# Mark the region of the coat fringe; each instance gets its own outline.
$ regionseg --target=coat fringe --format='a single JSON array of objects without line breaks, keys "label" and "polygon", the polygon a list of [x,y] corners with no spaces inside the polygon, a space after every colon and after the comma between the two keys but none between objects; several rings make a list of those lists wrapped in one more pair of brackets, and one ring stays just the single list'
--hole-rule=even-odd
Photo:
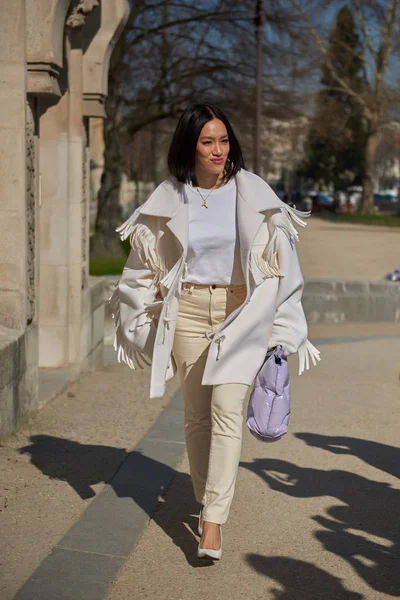
[{"label": "coat fringe", "polygon": [[181,257],[175,264],[166,274],[160,281],[161,284],[165,287],[169,289],[170,289],[175,279],[182,267],[184,260],[184,256],[182,255]]},{"label": "coat fringe", "polygon": [[148,265],[151,270],[154,274],[154,284],[158,285],[165,272],[165,266],[160,255],[157,252],[157,247],[156,238],[149,228],[141,224],[137,224],[133,226],[130,236],[131,244],[132,249],[136,251],[142,262]]},{"label": "coat fringe", "polygon": [[120,226],[116,228],[116,232],[119,233],[121,240],[123,241],[132,235],[135,226],[140,213],[141,206],[139,206],[125,222]]},{"label": "coat fringe", "polygon": [[115,332],[113,345],[114,349],[117,353],[117,360],[126,364],[134,371],[137,367],[143,369],[143,362],[150,366],[149,360],[145,355],[134,348],[126,339],[122,331],[120,313],[120,300],[118,287],[116,287],[109,300],[110,309],[116,330]]},{"label": "coat fringe", "polygon": [[320,355],[320,351],[314,346],[311,343],[307,338],[301,345],[298,350],[299,360],[299,375],[301,375],[305,370],[309,370],[310,366],[310,358],[314,367],[317,363],[317,362],[321,360]]},{"label": "coat fringe", "polygon": [[272,215],[268,223],[270,238],[261,255],[255,251],[253,246],[250,259],[250,269],[257,285],[261,283],[265,278],[278,277],[283,277],[284,275],[280,269],[278,257],[279,244],[278,229],[282,230],[291,242],[299,241],[298,233],[292,222],[296,223],[303,228],[308,224],[302,219],[310,217],[311,211],[305,212],[285,205],[280,211]]},{"label": "coat fringe", "polygon": [[153,282],[155,286],[159,285],[161,278],[165,275],[166,267],[161,257],[157,252],[157,244],[156,237],[148,227],[140,223],[136,222],[139,215],[139,209],[137,209],[125,223],[115,230],[120,233],[121,240],[126,240],[129,236],[131,248],[138,254],[141,261],[149,267],[154,274]]}]

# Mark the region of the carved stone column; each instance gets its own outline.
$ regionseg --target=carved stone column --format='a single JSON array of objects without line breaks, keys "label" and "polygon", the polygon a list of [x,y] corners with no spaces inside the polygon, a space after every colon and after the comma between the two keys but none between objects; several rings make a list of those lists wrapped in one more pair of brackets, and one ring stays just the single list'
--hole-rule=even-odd
[{"label": "carved stone column", "polygon": [[83,234],[87,227],[86,210],[84,206],[87,155],[85,147],[82,101],[83,92],[82,27],[89,11],[97,7],[98,1],[73,1],[66,23],[66,29],[64,66],[60,76],[61,88],[64,92],[59,102],[54,106],[42,103],[44,111],[41,120],[42,183],[41,238],[40,355],[40,366],[56,367],[68,364],[80,364],[84,357],[83,344],[86,334],[85,310],[83,296],[87,281],[87,259]]},{"label": "carved stone column", "polygon": [[82,313],[83,309],[82,300],[82,292],[85,283],[82,277],[83,249],[82,228],[84,217],[83,195],[84,177],[83,163],[85,158],[82,102],[83,88],[82,39],[82,27],[78,26],[69,30],[68,35],[70,41],[69,64],[69,154],[68,168],[69,176],[69,237],[68,241],[69,255],[69,362],[74,363],[80,362],[81,358],[80,354],[82,326]]},{"label": "carved stone column", "polygon": [[102,0],[100,6],[100,10],[89,14],[83,29],[84,43],[84,115],[90,117],[106,117],[104,105],[108,87],[108,73],[111,54],[129,16],[129,0]]},{"label": "carved stone column", "polygon": [[36,252],[37,179],[36,175],[37,155],[36,151],[37,129],[35,101],[27,102],[26,71],[25,0],[15,0],[11,3],[2,3],[0,9],[0,235],[0,436],[15,430],[29,412],[37,406],[38,394],[36,292],[37,279]]},{"label": "carved stone column", "polygon": [[26,29],[27,51],[27,62],[28,76],[27,91],[31,94],[51,98],[55,101],[61,96],[58,78],[63,64],[63,32],[65,19],[71,0],[30,0],[26,2],[27,25]]},{"label": "carved stone column", "polygon": [[97,212],[97,201],[104,165],[104,144],[102,119],[106,117],[105,110],[105,101],[108,89],[108,73],[111,54],[125,25],[129,15],[129,0],[108,0],[100,2],[100,11],[95,11],[89,15],[83,28],[84,44],[83,70],[84,80],[84,103],[83,107],[84,115],[90,117],[90,230],[92,234]]},{"label": "carved stone column", "polygon": [[3,3],[0,9],[0,180],[1,201],[0,206],[0,325],[13,329],[25,330],[27,316],[26,307],[26,223],[25,219],[26,209],[26,175],[25,171],[26,157],[26,127],[25,40],[25,1],[17,0],[12,3]]},{"label": "carved stone column", "polygon": [[[69,135],[68,128],[70,96],[65,90],[68,76],[67,64],[60,75],[64,92],[58,103],[54,105],[47,98],[41,101],[42,114],[40,120],[40,149],[41,197],[40,220],[40,270],[39,325],[39,363],[41,367],[60,367],[68,364],[69,335],[68,329],[69,245],[69,214],[68,205],[69,183]],[[66,42],[66,54],[68,50],[68,42]]]}]

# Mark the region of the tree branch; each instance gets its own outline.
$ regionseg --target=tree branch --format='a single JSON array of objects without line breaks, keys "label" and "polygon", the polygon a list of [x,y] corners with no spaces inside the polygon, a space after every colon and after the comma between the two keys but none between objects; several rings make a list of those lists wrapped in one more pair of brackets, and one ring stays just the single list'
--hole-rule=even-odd
[{"label": "tree branch", "polygon": [[371,118],[371,112],[365,100],[350,87],[343,78],[339,76],[332,63],[329,57],[329,53],[324,44],[321,38],[318,34],[315,28],[308,17],[300,6],[297,0],[290,0],[291,3],[300,14],[305,21],[308,29],[322,54],[324,56],[326,63],[325,63],[331,75],[337,82],[343,91],[353,98],[359,105],[367,118]]},{"label": "tree branch", "polygon": [[360,22],[365,40],[369,51],[376,63],[378,59],[378,54],[374,48],[371,37],[369,33],[365,17],[362,11],[359,0],[353,0],[358,18]]},{"label": "tree branch", "polygon": [[379,94],[382,90],[383,78],[387,68],[389,56],[393,46],[393,36],[396,24],[397,24],[397,17],[399,5],[398,0],[392,0],[389,4],[387,12],[383,20],[381,38],[381,43],[377,60],[377,91]]},{"label": "tree branch", "polygon": [[161,24],[155,27],[145,30],[130,41],[130,45],[132,46],[136,45],[146,38],[151,35],[155,35],[162,32],[163,30],[180,25],[188,24],[194,22],[205,21],[211,19],[220,18],[221,16],[229,18],[227,20],[231,21],[234,19],[232,11],[226,12],[209,12],[188,17],[177,19],[169,22],[165,24]]}]

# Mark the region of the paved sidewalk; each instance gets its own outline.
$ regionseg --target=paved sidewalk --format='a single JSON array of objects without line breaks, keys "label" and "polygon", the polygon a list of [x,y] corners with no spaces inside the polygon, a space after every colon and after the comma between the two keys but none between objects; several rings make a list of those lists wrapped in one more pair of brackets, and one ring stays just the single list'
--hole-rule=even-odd
[{"label": "paved sidewalk", "polygon": [[222,563],[214,565],[196,559],[196,505],[193,499],[184,453],[181,404],[176,381],[171,382],[166,399],[147,401],[148,370],[131,373],[126,367],[112,364],[76,383],[46,407],[28,425],[1,447],[0,460],[3,488],[0,521],[1,600],[185,600],[244,599],[281,600],[379,600],[400,596],[398,507],[400,499],[399,471],[400,326],[385,324],[341,324],[310,327],[310,337],[318,342],[324,358],[318,367],[299,379],[296,358],[292,362],[293,410],[288,437],[278,443],[265,445],[245,434],[237,492],[229,523],[224,528],[224,553]]},{"label": "paved sidewalk", "polygon": [[[0,600],[11,600],[17,591],[39,566],[104,489],[104,482],[109,481],[152,426],[178,390],[178,381],[169,382],[165,398],[148,401],[149,369],[132,371],[124,365],[115,364],[115,352],[110,348],[106,348],[108,365],[72,384],[62,394],[45,406],[23,427],[0,445]],[[54,595],[54,600],[62,600],[61,590]],[[55,573],[55,582],[60,589],[61,585]],[[84,600],[79,595],[70,600]],[[53,600],[43,595],[40,600]]]},{"label": "paved sidewalk", "polygon": [[297,363],[292,361],[292,389],[293,407],[289,435],[276,444],[261,444],[246,432],[236,495],[229,522],[224,529],[224,549],[222,562],[215,565],[196,559],[196,507],[191,490],[186,459],[182,463],[171,487],[148,527],[111,588],[106,600],[193,600],[214,600],[218,598],[229,600],[381,600],[400,596],[400,522],[398,518],[400,491],[399,403],[400,399],[400,338],[361,340],[369,333],[367,325],[350,327],[353,340],[358,337],[361,341],[345,341],[345,327],[337,328],[338,337],[326,338],[326,326],[319,335],[318,327],[313,328],[313,339],[323,338],[319,344],[324,358],[316,369],[300,378],[295,375]]}]

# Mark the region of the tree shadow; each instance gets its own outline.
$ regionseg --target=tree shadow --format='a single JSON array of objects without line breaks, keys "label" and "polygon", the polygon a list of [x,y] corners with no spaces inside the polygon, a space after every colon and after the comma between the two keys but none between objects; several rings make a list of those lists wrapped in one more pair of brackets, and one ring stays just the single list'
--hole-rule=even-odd
[{"label": "tree shadow", "polygon": [[350,472],[338,470],[327,471],[301,467],[283,460],[273,459],[257,459],[251,463],[241,463],[241,465],[257,474],[273,489],[293,497],[304,498],[329,496],[337,499],[343,504],[331,506],[325,515],[319,515],[312,517],[322,528],[315,533],[316,538],[322,543],[325,549],[345,559],[373,590],[400,597],[400,569],[393,568],[400,557],[400,522],[398,518],[400,499],[400,492],[384,483],[371,480]]},{"label": "tree shadow", "polygon": [[[128,452],[124,449],[98,445],[83,444],[71,440],[45,435],[35,435],[30,438],[31,443],[19,450],[20,453],[29,454],[32,462],[43,474],[52,479],[64,481],[70,485],[82,499],[88,499],[96,495],[91,486],[101,483],[106,483],[113,488],[116,495],[121,498],[131,498],[151,518],[155,521],[182,551],[188,563],[195,567],[210,566],[214,562],[197,559],[197,518],[199,507],[194,497],[190,476],[179,472],[167,465],[143,454],[139,451]],[[173,481],[168,496],[165,494]],[[102,530],[102,524],[99,519],[98,527]]]},{"label": "tree shadow", "polygon": [[272,556],[268,557],[256,554],[249,554],[246,558],[247,562],[258,572],[276,581],[283,589],[271,588],[268,592],[268,597],[272,600],[363,600],[364,596],[358,593],[350,591],[344,587],[341,580],[312,564],[308,562],[280,556]]},{"label": "tree shadow", "polygon": [[374,441],[344,436],[330,436],[304,432],[295,434],[296,437],[306,442],[308,446],[318,447],[336,454],[350,454],[359,458],[368,464],[400,479],[400,447],[396,447]]}]

